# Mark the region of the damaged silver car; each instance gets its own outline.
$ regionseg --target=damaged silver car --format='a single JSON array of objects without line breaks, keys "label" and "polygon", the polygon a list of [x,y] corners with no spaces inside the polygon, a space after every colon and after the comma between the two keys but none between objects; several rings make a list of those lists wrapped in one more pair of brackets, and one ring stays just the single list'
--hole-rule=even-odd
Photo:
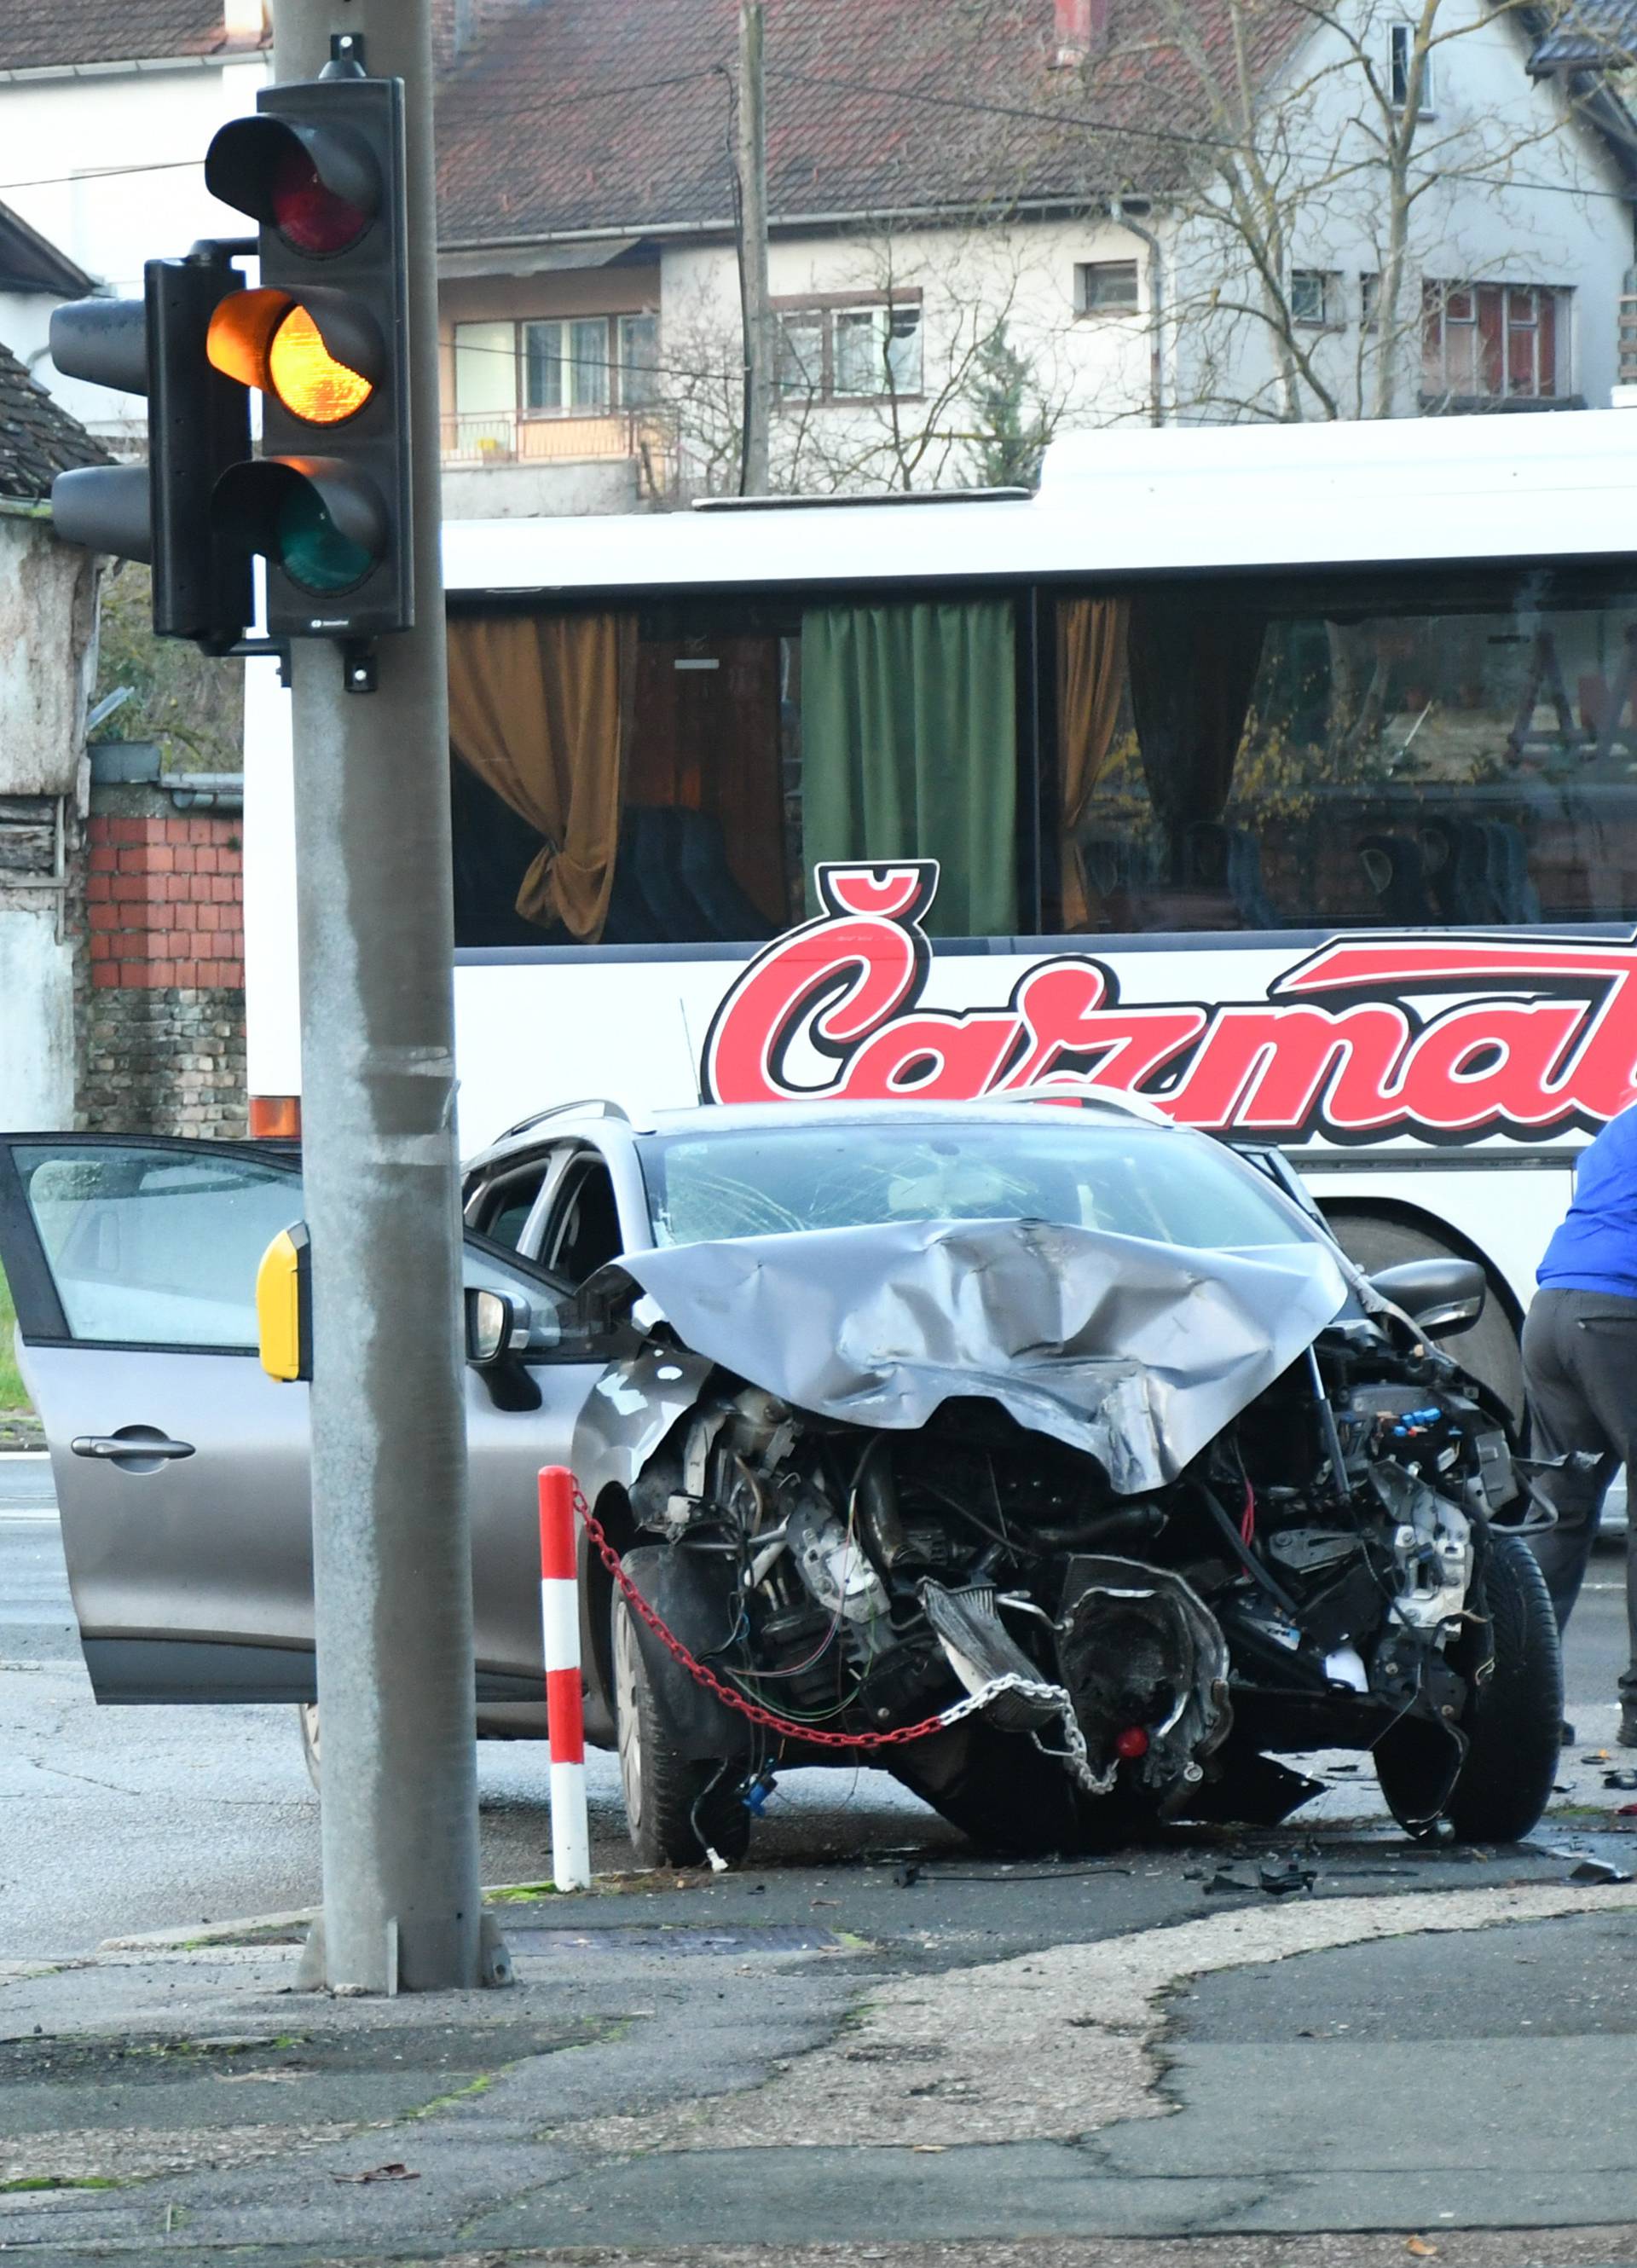
[{"label": "damaged silver car", "polygon": [[958,1720],[873,1756],[984,1845],[1019,1851],[1108,1845],[1163,1818],[1275,1820],[1315,1789],[1274,1757],[1335,1746],[1371,1750],[1388,1803],[1409,1830],[1508,1840],[1531,1829],[1548,1799],[1558,1754],[1562,1676],[1551,1608],[1521,1529],[1541,1517],[1512,1454],[1505,1415],[1427,1336],[1477,1319],[1483,1274],[1457,1260],[1360,1278],[1297,1194],[1205,1136],[1118,1116],[1038,1109],[837,1111],[713,1117],[634,1138],[656,1241],[601,1272],[591,1290],[633,1341],[590,1398],[575,1436],[575,1471],[624,1541],[623,1573],[689,1654],[785,1727],[776,1736],[703,1687],[623,1592],[612,1602],[616,1714],[633,1837],[647,1860],[744,1851],[759,1786],[778,1764],[857,1759],[832,1736],[879,1737],[948,1712]]},{"label": "damaged silver car", "polygon": [[[1279,1760],[1332,1747],[1370,1751],[1390,1807],[1411,1832],[1514,1839],[1540,1816],[1557,1767],[1562,1673],[1552,1611],[1525,1534],[1543,1515],[1500,1403],[1440,1347],[1481,1312],[1483,1270],[1456,1258],[1360,1275],[1276,1153],[1250,1159],[1136,1104],[846,1104],[674,1113],[638,1126],[610,1105],[571,1106],[513,1130],[467,1173],[469,1435],[479,1732],[535,1736],[543,1728],[532,1476],[542,1463],[571,1466],[602,1543],[582,1561],[586,1734],[619,1750],[633,1844],[645,1864],[743,1853],[774,1771],[808,1763],[878,1762],[985,1846],[1021,1852],[1110,1845],[1168,1820],[1275,1821],[1316,1786]],[[17,1301],[25,1370],[47,1425],[85,1658],[103,1701],[296,1701],[314,1729],[306,1387],[275,1383],[254,1360],[254,1269],[269,1238],[301,1215],[299,1160],[263,1148],[120,1137],[0,1137],[0,1250]]]}]

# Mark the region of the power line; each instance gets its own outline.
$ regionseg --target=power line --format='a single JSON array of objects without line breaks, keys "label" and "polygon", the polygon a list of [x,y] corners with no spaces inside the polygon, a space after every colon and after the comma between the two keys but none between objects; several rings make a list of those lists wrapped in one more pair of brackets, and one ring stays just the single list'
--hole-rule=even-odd
[{"label": "power line", "polygon": [[[450,111],[455,124],[501,124],[512,120],[537,116],[559,116],[578,103],[605,100],[702,82],[720,75],[717,65],[617,85],[577,87],[549,102]],[[92,168],[55,175],[0,182],[0,194],[45,186],[67,186],[166,170],[192,169],[203,166],[203,158],[149,162],[103,168]]]},{"label": "power line", "polygon": [[[1244,155],[1258,155],[1258,144],[1234,137],[1088,116],[1083,114],[940,93],[923,88],[895,87],[827,74],[805,73],[771,64],[766,75],[792,84],[851,92],[881,100],[920,104],[931,108],[1058,126],[1117,137],[1133,138],[1185,150],[1216,149]],[[579,102],[607,99],[697,83],[723,75],[719,65],[603,88],[576,88],[550,103],[461,113],[458,124],[498,123],[532,116],[558,116]],[[1467,172],[1457,167],[1437,175],[1442,180],[1540,194],[1553,194],[1631,204],[1633,195],[1567,182],[1549,182]],[[142,163],[0,182],[0,195],[34,188],[109,180],[162,171],[197,169],[203,158]],[[1358,167],[1384,166],[1388,160],[1372,156],[1359,159]]]}]

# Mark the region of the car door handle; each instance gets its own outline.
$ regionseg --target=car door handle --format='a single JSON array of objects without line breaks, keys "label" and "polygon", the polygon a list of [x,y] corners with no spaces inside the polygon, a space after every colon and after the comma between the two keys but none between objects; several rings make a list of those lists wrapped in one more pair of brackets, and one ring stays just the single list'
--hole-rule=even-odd
[{"label": "car door handle", "polygon": [[70,1444],[72,1454],[77,1456],[104,1461],[182,1459],[195,1454],[195,1445],[156,1434],[130,1433],[108,1437],[84,1436],[74,1438]]}]

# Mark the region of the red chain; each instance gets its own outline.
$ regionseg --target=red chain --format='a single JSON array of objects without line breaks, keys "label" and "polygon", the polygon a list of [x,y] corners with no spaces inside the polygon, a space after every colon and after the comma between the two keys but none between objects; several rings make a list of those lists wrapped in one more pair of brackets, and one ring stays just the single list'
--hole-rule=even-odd
[{"label": "red chain", "polygon": [[909,1743],[946,1729],[946,1718],[939,1714],[906,1727],[878,1732],[851,1734],[817,1728],[779,1716],[744,1697],[690,1653],[645,1599],[625,1571],[617,1550],[613,1547],[579,1487],[575,1487],[574,1504],[594,1548],[630,1606],[686,1672],[723,1704],[763,1728],[809,1745],[842,1749],[878,1749]]}]

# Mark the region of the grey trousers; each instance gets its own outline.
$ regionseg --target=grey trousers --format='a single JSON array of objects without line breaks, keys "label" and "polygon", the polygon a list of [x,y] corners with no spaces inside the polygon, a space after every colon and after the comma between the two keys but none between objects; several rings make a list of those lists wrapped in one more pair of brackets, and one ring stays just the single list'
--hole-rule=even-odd
[{"label": "grey trousers", "polygon": [[[1584,1579],[1606,1491],[1622,1463],[1630,1473],[1637,1451],[1637,1299],[1550,1286],[1536,1292],[1523,1333],[1523,1368],[1534,1454],[1546,1458],[1578,1450],[1595,1453],[1599,1462],[1591,1470],[1549,1476],[1544,1485],[1559,1515],[1557,1527],[1530,1540],[1548,1585],[1560,1630],[1566,1626]],[[1627,1539],[1626,1594],[1632,1660],[1619,1682],[1622,1700],[1637,1705],[1637,1503],[1633,1503]]]}]

